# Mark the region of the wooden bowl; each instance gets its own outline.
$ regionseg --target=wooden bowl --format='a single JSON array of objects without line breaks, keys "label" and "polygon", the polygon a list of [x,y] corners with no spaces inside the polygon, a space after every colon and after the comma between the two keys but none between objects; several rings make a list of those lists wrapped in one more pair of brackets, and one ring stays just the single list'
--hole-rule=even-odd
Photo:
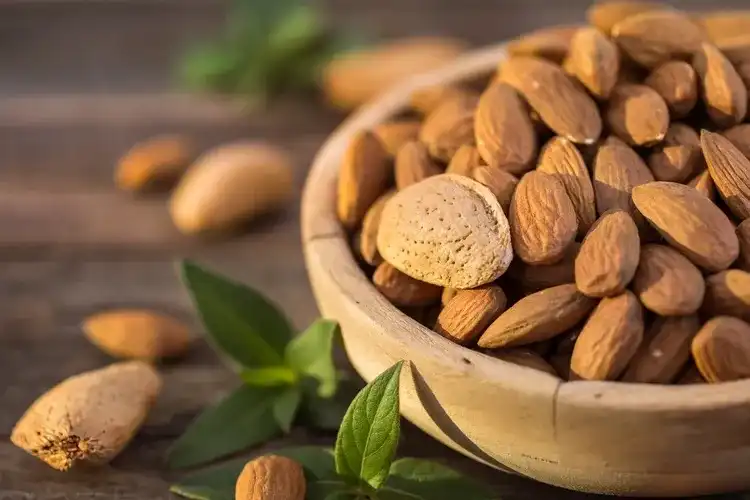
[{"label": "wooden bowl", "polygon": [[433,437],[477,461],[560,487],[589,492],[626,495],[668,497],[720,493],[750,488],[750,380],[715,385],[669,386],[587,381],[563,382],[546,373],[501,361],[452,343],[403,314],[379,294],[356,263],[335,212],[337,174],[343,153],[355,132],[373,127],[404,108],[412,91],[423,86],[456,81],[488,74],[505,55],[503,45],[470,53],[448,67],[416,79],[393,90],[352,116],[334,133],[317,155],[304,191],[302,207],[302,235],[307,268],[317,301],[324,316],[340,321],[347,353],[355,369],[368,382],[398,360],[410,360],[410,368],[402,372],[401,414]]}]

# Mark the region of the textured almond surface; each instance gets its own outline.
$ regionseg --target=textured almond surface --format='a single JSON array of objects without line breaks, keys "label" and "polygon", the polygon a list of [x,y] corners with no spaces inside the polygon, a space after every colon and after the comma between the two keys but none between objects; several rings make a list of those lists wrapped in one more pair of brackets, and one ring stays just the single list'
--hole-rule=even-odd
[{"label": "textured almond surface", "polygon": [[739,319],[727,316],[718,316],[708,321],[693,339],[691,351],[696,364],[701,374],[707,381],[712,383],[742,379],[750,377],[750,325]]},{"label": "textured almond surface", "polygon": [[386,202],[392,197],[395,191],[389,191],[378,198],[368,210],[363,220],[359,243],[360,253],[364,261],[373,266],[376,266],[382,262],[382,258],[377,249],[377,235],[379,230],[381,215]]},{"label": "textured almond surface", "polygon": [[493,281],[506,271],[512,258],[512,251],[509,225],[501,206],[490,190],[481,184],[467,177],[450,174],[440,174],[400,191],[387,203],[382,215],[378,236],[378,248],[384,259],[406,274],[423,281],[448,288],[473,288]]},{"label": "textured almond surface", "polygon": [[662,182],[655,182],[639,186],[633,189],[633,200],[637,208],[670,244],[699,266],[709,271],[719,271],[727,268],[739,255],[739,244],[734,227],[728,218],[715,204],[692,188],[681,184]]},{"label": "textured almond surface", "polygon": [[162,385],[159,375],[150,365],[140,361],[128,361],[114,364],[104,368],[83,373],[69,378],[55,386],[35,401],[16,424],[11,435],[11,441],[17,446],[36,456],[55,469],[66,470],[82,463],[97,465],[109,462],[124,448],[141,426]]},{"label": "textured almond surface", "polygon": [[426,117],[419,135],[419,140],[425,144],[433,157],[447,164],[460,147],[466,144],[473,145],[475,141],[474,134],[474,116],[478,101],[476,97],[471,95],[448,100],[440,105]]},{"label": "textured almond surface", "polygon": [[750,272],[750,218],[741,223],[737,228],[736,233],[740,243],[740,255],[737,262],[738,266],[746,271]]},{"label": "textured almond surface", "polygon": [[632,280],[639,262],[640,250],[640,240],[637,227],[627,212],[616,210],[604,214],[596,223],[585,237],[575,262],[575,282],[579,290],[587,296],[596,297],[603,297],[616,295],[622,292]]},{"label": "textured almond surface", "polygon": [[476,147],[472,145],[465,144],[458,149],[451,159],[446,170],[446,173],[461,175],[472,177],[474,170],[483,164],[483,162]]},{"label": "textured almond surface", "polygon": [[594,307],[596,302],[580,293],[572,283],[543,290],[523,298],[498,317],[481,336],[478,343],[481,348],[498,348],[525,345],[550,339],[570,329],[585,317]]},{"label": "textured almond surface", "polygon": [[703,301],[705,290],[705,285],[700,270],[685,257],[676,250],[664,245],[650,244],[642,246],[640,261],[633,282],[633,290],[647,309],[663,316],[688,315],[697,311]]},{"label": "textured almond surface", "polygon": [[680,373],[690,360],[692,339],[702,326],[696,316],[677,316],[668,318],[658,318],[648,330],[645,336],[645,340],[632,360],[621,380],[628,382],[666,384],[671,383]]},{"label": "textured almond surface", "polygon": [[701,144],[710,174],[720,194],[734,215],[742,221],[750,217],[750,160],[725,137],[719,134],[706,131],[701,133]]},{"label": "textured almond surface", "polygon": [[89,340],[107,354],[120,358],[132,358],[148,360],[177,357],[185,353],[191,341],[189,330],[185,324],[173,317],[147,310],[129,309],[119,309],[88,316],[83,323],[83,331]]},{"label": "textured almond surface", "polygon": [[492,285],[471,289],[458,291],[447,303],[438,317],[434,330],[443,336],[459,344],[465,344],[469,343],[485,330],[505,309],[507,300],[503,290],[497,286]]},{"label": "textured almond surface", "polygon": [[709,171],[707,169],[689,181],[688,185],[697,190],[700,194],[713,201],[716,197],[716,192],[715,185]]},{"label": "textured almond surface", "polygon": [[696,105],[698,98],[698,78],[692,66],[684,61],[669,61],[655,68],[644,82],[661,96],[667,105],[672,118],[682,118],[688,115]]},{"label": "textured almond surface", "polygon": [[750,272],[734,269],[729,269],[706,278],[706,293],[702,309],[704,313],[714,316],[722,315],[733,316],[750,322]]},{"label": "textured almond surface", "polygon": [[566,139],[559,137],[555,137],[548,142],[543,149],[539,159],[537,170],[552,175],[562,182],[575,210],[577,219],[579,235],[585,235],[596,219],[596,208],[594,191],[590,175],[583,158],[576,146]]},{"label": "textured almond surface", "polygon": [[740,124],[722,132],[723,135],[741,152],[747,157],[750,156],[750,124]]},{"label": "textured almond surface", "polygon": [[553,26],[539,29],[523,35],[509,42],[507,49],[509,55],[516,56],[536,56],[560,63],[569,51],[571,41],[574,35],[581,26],[575,25],[564,25],[562,26]]},{"label": "textured almond surface", "polygon": [[637,351],[643,338],[644,325],[642,308],[636,297],[631,292],[627,291],[620,295],[604,299],[598,304],[585,324],[576,342],[571,361],[571,377],[588,380],[616,380],[626,367]]},{"label": "textured almond surface", "polygon": [[694,56],[693,65],[701,80],[702,96],[709,116],[719,127],[729,127],[742,121],[747,112],[748,94],[744,84],[731,62],[714,45],[704,42]]},{"label": "textured almond surface", "polygon": [[403,273],[387,262],[382,262],[377,268],[373,275],[373,282],[376,288],[392,303],[401,306],[422,306],[431,304],[437,302],[440,298],[442,290],[437,286],[417,280]]},{"label": "textured almond surface", "polygon": [[396,186],[399,190],[421,181],[429,177],[442,173],[442,169],[432,160],[427,149],[422,143],[416,141],[412,141],[403,145],[399,151],[395,159],[395,178]]},{"label": "textured almond surface", "polygon": [[566,63],[566,69],[573,75],[597,98],[606,99],[618,81],[620,57],[618,49],[614,43],[598,29],[588,26],[577,31],[571,42],[571,46]]},{"label": "textured almond surface", "polygon": [[149,190],[153,188],[166,186],[175,183],[188,167],[193,156],[193,146],[187,138],[179,135],[165,135],[152,138],[134,145],[119,161],[115,173],[115,182],[120,189],[137,192]]},{"label": "textured almond surface", "polygon": [[509,270],[509,273],[516,283],[526,292],[535,292],[543,289],[568,283],[573,283],[575,280],[575,260],[580,248],[581,244],[577,242],[573,242],[568,248],[565,253],[562,260],[556,263],[547,265],[533,265],[527,264],[519,259],[514,260]]},{"label": "textured almond surface", "polygon": [[235,491],[235,500],[304,500],[306,493],[306,482],[303,469],[299,464],[290,458],[273,455],[266,455],[255,459],[247,463],[236,480]]},{"label": "textured almond surface", "polygon": [[374,135],[378,138],[389,155],[395,157],[401,147],[406,143],[417,139],[421,128],[421,122],[417,120],[396,120],[398,121],[387,122],[376,126],[373,130]]},{"label": "textured almond surface", "polygon": [[648,158],[648,164],[656,180],[675,182],[683,182],[692,176],[702,164],[702,155],[699,136],[694,129],[682,123],[673,122],[669,127],[662,146],[651,154]]},{"label": "textured almond surface", "polygon": [[514,348],[505,350],[490,352],[488,354],[497,359],[510,363],[531,368],[545,372],[556,377],[559,376],[555,369],[541,356],[532,350],[524,348]]},{"label": "textured almond surface", "polygon": [[630,84],[620,84],[613,90],[606,113],[606,120],[612,131],[620,138],[631,145],[642,146],[657,143],[665,137],[669,124],[669,113],[666,103],[658,93],[646,85]]},{"label": "textured almond surface", "polygon": [[486,186],[495,196],[506,214],[508,213],[513,195],[516,187],[519,181],[514,175],[500,169],[486,166],[479,166],[472,171],[472,178]]},{"label": "textured almond surface", "polygon": [[537,151],[536,135],[525,104],[511,86],[503,83],[492,84],[482,95],[476,111],[474,128],[477,148],[485,163],[492,167],[503,169],[512,173],[521,173],[531,168]]},{"label": "textured almond surface", "polygon": [[608,34],[616,24],[625,19],[634,15],[646,12],[665,8],[665,5],[654,2],[632,0],[611,0],[609,1],[598,1],[593,3],[587,10],[586,15],[588,22],[599,29],[603,32]]}]

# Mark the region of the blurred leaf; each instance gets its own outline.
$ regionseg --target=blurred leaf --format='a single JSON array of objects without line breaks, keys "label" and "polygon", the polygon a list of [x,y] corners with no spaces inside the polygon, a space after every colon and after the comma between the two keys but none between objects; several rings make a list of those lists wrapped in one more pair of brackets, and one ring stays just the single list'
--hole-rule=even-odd
[{"label": "blurred leaf", "polygon": [[341,379],[335,396],[331,398],[322,398],[318,395],[317,384],[311,379],[303,380],[304,396],[299,418],[307,426],[326,431],[338,431],[348,407],[357,393],[362,387],[360,381],[344,379],[339,375]]},{"label": "blurred leaf", "polygon": [[243,369],[240,373],[241,379],[246,383],[253,386],[270,387],[288,385],[297,383],[299,378],[296,372],[288,366],[271,366],[273,367],[249,368]]},{"label": "blurred leaf", "polygon": [[293,386],[287,388],[276,397],[273,406],[273,414],[276,421],[282,431],[288,434],[290,430],[300,405],[302,395],[300,387]]},{"label": "blurred leaf", "polygon": [[399,500],[403,499],[422,500],[454,500],[459,498],[463,500],[488,500],[496,498],[486,487],[466,477],[454,470],[435,462],[410,458],[405,458],[392,463],[390,470],[390,475],[384,487],[378,493],[379,500]]},{"label": "blurred leaf", "polygon": [[340,331],[338,323],[320,318],[301,334],[292,340],[286,347],[285,356],[286,362],[300,374],[313,378],[318,382],[318,395],[324,398],[332,397],[336,391],[338,380],[338,376],[333,357],[334,342]]}]

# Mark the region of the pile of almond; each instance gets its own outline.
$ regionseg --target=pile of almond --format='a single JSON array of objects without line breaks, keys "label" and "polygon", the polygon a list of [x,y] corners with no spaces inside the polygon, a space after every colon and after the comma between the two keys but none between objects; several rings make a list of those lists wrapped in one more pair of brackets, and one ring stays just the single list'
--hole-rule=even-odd
[{"label": "pile of almond", "polygon": [[377,289],[394,305],[449,340],[503,360],[543,370],[565,380],[613,380],[662,384],[730,381],[750,377],[750,128],[747,104],[750,81],[750,13],[688,14],[660,4],[619,1],[593,5],[588,14],[590,26],[554,27],[526,35],[508,44],[509,55],[488,80],[425,88],[413,94],[410,110],[353,139],[341,165],[337,204],[340,222],[351,233],[353,249]]}]

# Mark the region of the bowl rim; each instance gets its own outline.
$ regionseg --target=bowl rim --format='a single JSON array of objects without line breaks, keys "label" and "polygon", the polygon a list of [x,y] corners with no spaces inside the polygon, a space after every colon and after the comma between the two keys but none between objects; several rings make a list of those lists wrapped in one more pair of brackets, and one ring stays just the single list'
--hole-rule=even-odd
[{"label": "bowl rim", "polygon": [[[499,44],[472,50],[436,70],[408,79],[361,107],[344,120],[325,141],[314,158],[304,186],[301,207],[302,244],[308,267],[311,261],[308,254],[322,251],[312,243],[323,239],[346,248],[339,265],[343,270],[355,267],[362,279],[368,286],[363,289],[357,282],[357,293],[367,290],[367,296],[350,301],[350,305],[364,318],[377,323],[382,319],[360,305],[363,300],[386,301],[360,269],[350,248],[346,232],[338,221],[335,205],[335,183],[342,154],[354,134],[384,121],[406,107],[410,96],[415,90],[438,84],[453,83],[488,75],[507,55],[507,41]],[[565,391],[568,400],[592,410],[615,409],[619,411],[666,413],[677,411],[703,411],[746,406],[750,405],[750,379],[711,384],[668,385],[635,383],[616,381],[560,381],[556,394],[561,390]],[[535,382],[549,383],[552,375],[500,360],[452,342],[419,323],[388,303],[394,313],[400,315],[409,329],[410,335],[396,335],[393,329],[383,328],[385,334],[413,349],[432,351],[447,362],[457,363],[470,361],[488,377],[499,380],[518,379],[520,391],[534,386]],[[351,298],[353,292],[344,285],[347,280],[336,279],[335,270],[325,269],[329,279],[343,296]],[[329,196],[321,203],[321,193]]]}]

